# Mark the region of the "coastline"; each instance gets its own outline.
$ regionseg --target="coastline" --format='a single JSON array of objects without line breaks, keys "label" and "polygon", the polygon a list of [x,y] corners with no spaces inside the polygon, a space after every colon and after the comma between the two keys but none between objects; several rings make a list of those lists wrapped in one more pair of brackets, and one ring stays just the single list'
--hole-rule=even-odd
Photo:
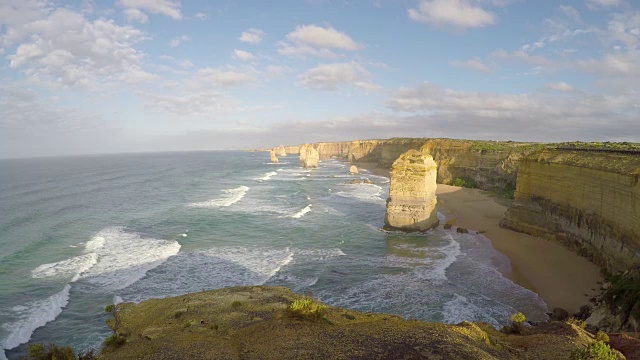
[{"label": "coastline", "polygon": [[[567,249],[560,244],[503,228],[498,225],[508,207],[499,203],[487,192],[481,190],[456,187],[442,184],[437,184],[438,209],[445,217],[447,223],[476,231],[484,231],[483,235],[489,239],[495,249],[509,258],[511,262],[511,271],[502,273],[517,284],[538,294],[547,304],[549,311],[557,307],[567,310],[570,314],[578,312],[580,307],[589,303],[589,299],[600,294],[600,283],[604,282],[599,268],[585,258]],[[357,165],[375,175],[389,177],[389,170],[378,168],[373,164],[358,163]]]}]

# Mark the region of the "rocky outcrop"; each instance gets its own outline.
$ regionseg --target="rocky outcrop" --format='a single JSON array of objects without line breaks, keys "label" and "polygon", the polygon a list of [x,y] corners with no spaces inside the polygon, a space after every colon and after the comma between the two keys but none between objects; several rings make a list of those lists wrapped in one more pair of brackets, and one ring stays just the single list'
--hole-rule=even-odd
[{"label": "rocky outcrop", "polygon": [[287,153],[285,148],[283,145],[279,145],[275,150],[278,157],[286,157],[287,155]]},{"label": "rocky outcrop", "polygon": [[270,159],[271,163],[278,163],[279,161],[278,156],[277,158],[276,152],[272,149],[268,152],[270,152]]},{"label": "rocky outcrop", "polygon": [[407,231],[423,231],[438,226],[436,207],[437,202],[436,195],[436,181],[437,167],[431,156],[416,150],[410,150],[399,157],[393,164],[390,175],[390,183],[389,196],[385,218],[385,229],[397,229]]},{"label": "rocky outcrop", "polygon": [[297,294],[284,287],[253,286],[218,289],[169,298],[148,300],[140,303],[124,303],[117,305],[121,325],[118,332],[124,340],[122,346],[100,353],[101,360],[156,359],[414,359],[480,359],[484,360],[503,359],[569,359],[573,351],[584,347],[593,341],[593,336],[576,326],[558,322],[523,328],[522,334],[508,334],[495,330],[490,324],[464,322],[454,325],[403,319],[393,315],[359,312],[327,305],[320,320],[300,319],[289,309],[294,300],[305,300],[305,296]]},{"label": "rocky outcrop", "polygon": [[319,154],[317,150],[310,144],[306,144],[301,146],[300,145],[299,161],[301,166],[305,168],[314,168],[318,167],[319,159]]},{"label": "rocky outcrop", "polygon": [[523,158],[520,162],[514,202],[501,222],[502,226],[541,237],[557,240],[589,258],[602,268],[613,273],[623,271],[640,264],[640,185],[638,180],[640,173],[640,154],[628,154],[611,152],[572,151],[566,150],[543,150]]},{"label": "rocky outcrop", "polygon": [[351,174],[358,174],[359,172],[357,166],[353,165],[351,167],[350,165],[349,172]]}]

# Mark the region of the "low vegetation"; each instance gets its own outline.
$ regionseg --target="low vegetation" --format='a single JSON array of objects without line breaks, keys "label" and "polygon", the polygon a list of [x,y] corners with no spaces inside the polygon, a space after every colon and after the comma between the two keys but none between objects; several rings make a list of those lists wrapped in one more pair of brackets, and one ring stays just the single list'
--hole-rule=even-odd
[{"label": "low vegetation", "polygon": [[525,324],[527,320],[525,315],[521,311],[511,316],[510,320],[511,324],[504,327],[503,332],[510,334],[523,334],[525,330]]},{"label": "low vegetation", "polygon": [[105,307],[105,312],[109,314],[110,318],[107,320],[107,324],[112,331],[112,334],[104,340],[103,345],[103,350],[109,350],[116,349],[125,344],[127,339],[118,333],[118,331],[121,325],[121,319],[119,314],[117,305],[111,304]]},{"label": "low vegetation", "polygon": [[584,320],[578,319],[574,317],[571,317],[566,321],[567,323],[578,327],[582,329],[585,329],[587,324]]},{"label": "low vegetation", "polygon": [[618,360],[619,358],[617,354],[612,350],[608,344],[600,340],[596,340],[587,345],[585,348],[579,349],[573,352],[572,356],[572,360]]},{"label": "low vegetation", "polygon": [[460,187],[472,188],[476,188],[478,187],[477,182],[472,178],[467,176],[463,176],[465,177],[457,178],[451,181],[451,185],[453,186]]},{"label": "low vegetation", "polygon": [[48,344],[46,345],[37,343],[39,344],[32,344],[28,346],[28,356],[24,358],[27,360],[93,360],[97,359],[92,349],[86,352],[80,352],[75,354],[73,349],[70,347],[58,346],[54,344]]},{"label": "low vegetation", "polygon": [[294,317],[314,320],[322,318],[323,315],[326,309],[326,305],[321,304],[311,299],[296,299],[290,306],[290,311]]}]

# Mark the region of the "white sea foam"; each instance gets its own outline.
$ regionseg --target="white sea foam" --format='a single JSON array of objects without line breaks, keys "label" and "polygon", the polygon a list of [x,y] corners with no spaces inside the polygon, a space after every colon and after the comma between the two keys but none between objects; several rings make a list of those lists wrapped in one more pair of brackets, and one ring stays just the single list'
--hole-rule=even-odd
[{"label": "white sea foam", "polygon": [[291,218],[295,218],[297,219],[302,217],[306,214],[312,211],[311,210],[312,205],[310,204],[301,210],[290,216]]},{"label": "white sea foam", "polygon": [[182,237],[186,237],[189,236],[185,233],[179,235]]},{"label": "white sea foam", "polygon": [[105,239],[103,246],[96,251],[98,260],[96,264],[80,274],[80,278],[85,279],[92,284],[99,285],[98,289],[107,292],[125,288],[142,278],[145,274],[179,252],[180,244],[175,241],[169,241],[150,238],[144,238],[135,233],[126,232],[120,227],[114,227],[101,230],[98,235]]},{"label": "white sea foam", "polygon": [[[63,290],[43,300],[37,300],[20,307],[13,307],[17,320],[13,322],[1,326],[10,332],[8,337],[4,339],[0,345],[4,349],[12,349],[20,345],[29,341],[34,330],[55,319],[61,313],[63,308],[68,304],[71,285],[66,285]],[[0,354],[4,355],[4,350]]]},{"label": "white sea foam", "polygon": [[285,266],[290,263],[293,259],[294,254],[292,251],[288,256],[279,263],[273,270],[268,273],[266,279],[259,285],[262,285],[272,278],[274,276]]},{"label": "white sea foam", "polygon": [[95,253],[89,253],[58,262],[55,263],[43,264],[32,270],[32,277],[37,278],[60,277],[65,277],[72,276],[71,282],[77,281],[82,273],[88,270],[98,262],[98,255]]},{"label": "white sea foam", "polygon": [[125,288],[145,276],[146,272],[156,267],[179,252],[180,246],[176,241],[168,241],[141,237],[135,233],[126,233],[122,227],[104,228],[86,244],[86,248],[95,251],[55,263],[41,265],[32,271],[32,277],[39,278],[72,276],[70,283],[82,279],[92,284],[99,285],[97,289],[91,287],[91,291],[112,291]]},{"label": "white sea foam", "polygon": [[473,304],[465,297],[454,292],[454,298],[443,305],[443,322],[449,324],[457,324],[463,321],[480,321],[487,322],[497,328],[500,328],[500,323],[494,318],[489,315],[487,309],[483,309]]},{"label": "white sea foam", "polygon": [[267,181],[271,179],[271,177],[272,177],[278,174],[278,173],[274,171],[264,174],[263,176],[256,179],[258,181]]},{"label": "white sea foam", "polygon": [[358,199],[358,200],[368,202],[384,205],[387,202],[381,196],[384,192],[382,187],[374,184],[348,184],[343,186],[344,190],[334,193],[337,195],[342,197]]},{"label": "white sea foam", "polygon": [[190,207],[203,208],[207,208],[228,207],[236,203],[242,199],[246,194],[250,188],[245,186],[241,186],[231,189],[223,190],[224,195],[221,198],[202,202],[194,203],[189,204]]}]

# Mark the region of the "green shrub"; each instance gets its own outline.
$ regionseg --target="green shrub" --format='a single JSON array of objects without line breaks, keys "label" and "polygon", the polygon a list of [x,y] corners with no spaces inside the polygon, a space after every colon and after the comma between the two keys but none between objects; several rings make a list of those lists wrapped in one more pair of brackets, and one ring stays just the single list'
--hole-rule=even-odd
[{"label": "green shrub", "polygon": [[321,318],[324,313],[326,309],[326,305],[321,304],[316,302],[311,299],[296,299],[290,306],[290,310],[293,315],[297,317],[311,319],[317,319]]},{"label": "green shrub", "polygon": [[574,325],[582,329],[585,329],[587,324],[586,323],[584,320],[581,320],[574,317],[570,317],[566,322],[568,324]]},{"label": "green shrub", "polygon": [[618,360],[618,356],[613,351],[608,344],[602,341],[594,341],[589,344],[586,348],[580,349],[575,350],[572,354],[572,360]]},{"label": "green shrub", "polygon": [[233,301],[231,305],[232,308],[238,308],[242,306],[242,303],[239,301]]},{"label": "green shrub", "polygon": [[117,332],[120,327],[121,323],[120,317],[118,311],[117,305],[113,304],[112,304],[105,306],[105,312],[111,315],[111,319],[107,320],[107,324],[114,334]]},{"label": "green shrub", "polygon": [[109,348],[114,349],[119,347],[125,344],[126,343],[126,339],[122,336],[116,333],[111,334],[108,338],[104,340],[103,345],[104,348]]},{"label": "green shrub", "polygon": [[473,178],[466,176],[463,177],[454,179],[451,183],[451,185],[459,187],[473,188],[477,188],[477,184],[475,180]]},{"label": "green shrub", "polygon": [[605,343],[609,343],[610,339],[607,333],[600,331],[598,331],[595,337],[596,341],[601,341]]}]

